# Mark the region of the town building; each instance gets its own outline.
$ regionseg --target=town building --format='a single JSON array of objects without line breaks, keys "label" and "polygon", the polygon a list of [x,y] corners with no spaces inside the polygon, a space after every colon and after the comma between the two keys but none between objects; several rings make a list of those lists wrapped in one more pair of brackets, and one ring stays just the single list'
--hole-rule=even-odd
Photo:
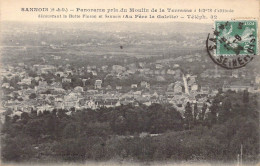
[{"label": "town building", "polygon": [[95,89],[101,89],[102,87],[102,80],[96,80],[95,83],[94,87],[95,85]]}]

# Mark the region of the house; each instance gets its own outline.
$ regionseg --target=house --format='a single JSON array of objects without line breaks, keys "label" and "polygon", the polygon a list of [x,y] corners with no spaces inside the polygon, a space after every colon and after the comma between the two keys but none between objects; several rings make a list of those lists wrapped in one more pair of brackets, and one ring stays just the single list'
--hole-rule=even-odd
[{"label": "house", "polygon": [[198,84],[194,83],[192,84],[191,85],[191,91],[197,91],[198,89]]},{"label": "house", "polygon": [[144,92],[143,94],[142,92],[142,97],[147,98],[149,99],[151,96],[152,95],[148,92]]},{"label": "house", "polygon": [[63,100],[64,106],[64,107],[68,109],[74,107],[78,107],[78,102],[79,100],[76,94],[75,93],[71,93],[65,96],[64,97],[64,102]]},{"label": "house", "polygon": [[223,85],[223,88],[222,88],[224,92],[228,91],[229,90],[236,91],[237,92],[247,90],[251,88],[251,86],[249,85],[233,84],[229,84],[231,85]]},{"label": "house", "polygon": [[130,69],[126,71],[128,75],[129,74],[135,74],[136,70],[137,69]]},{"label": "house", "polygon": [[175,68],[177,68],[181,65],[177,64],[174,64],[173,67]]},{"label": "house", "polygon": [[149,89],[150,88],[150,84],[149,83],[145,81],[141,81],[140,85],[142,88],[146,88]]},{"label": "house", "polygon": [[202,78],[206,78],[210,76],[210,74],[208,70],[205,71],[200,74],[200,75]]},{"label": "house", "polygon": [[255,83],[260,84],[260,75],[257,75],[255,78]]},{"label": "house", "polygon": [[194,104],[197,103],[195,96],[188,96],[187,99],[186,103],[187,102],[189,102]]},{"label": "house", "polygon": [[137,70],[141,72],[139,73],[149,74],[150,71],[152,71],[148,68],[142,68],[144,69],[139,69]]},{"label": "house", "polygon": [[8,83],[3,83],[2,86],[2,88],[9,88],[10,86],[10,84]]},{"label": "house", "polygon": [[131,87],[132,89],[137,88],[137,84],[132,84]]},{"label": "house", "polygon": [[91,95],[91,96],[98,93],[98,90],[87,90],[86,94],[84,95]]},{"label": "house", "polygon": [[96,80],[95,83],[94,87],[95,85],[95,89],[101,89],[102,87],[102,80]]},{"label": "house", "polygon": [[160,70],[155,70],[154,74],[159,75],[160,75]]},{"label": "house", "polygon": [[91,69],[96,69],[98,67],[96,65],[92,65],[91,67],[90,65]]},{"label": "house", "polygon": [[32,78],[24,78],[24,80],[23,78],[19,84],[23,84],[30,85],[32,81]]},{"label": "house", "polygon": [[54,82],[50,85],[52,89],[57,88],[62,88],[62,84],[59,82]]},{"label": "house", "polygon": [[144,105],[149,106],[152,104],[152,101],[147,101],[143,103]]},{"label": "house", "polygon": [[120,104],[124,105],[128,105],[129,104],[134,103],[135,99],[134,101],[134,98],[125,98],[121,100],[120,99]]},{"label": "house", "polygon": [[112,90],[111,84],[110,86],[109,84],[106,88],[106,90]]},{"label": "house", "polygon": [[96,71],[92,71],[92,75],[95,76],[97,76],[97,72]]},{"label": "house", "polygon": [[113,65],[112,68],[112,72],[119,73],[121,73],[126,70],[126,68],[122,66],[118,65]]},{"label": "house", "polygon": [[179,69],[175,70],[175,72],[174,79],[178,79],[182,77],[182,73],[180,69]]},{"label": "house", "polygon": [[125,93],[121,95],[121,99],[133,98],[134,96],[135,95],[131,92],[127,92],[129,93]]},{"label": "house", "polygon": [[101,69],[105,72],[107,72],[108,68],[108,66],[106,65],[104,66],[102,66]]},{"label": "house", "polygon": [[46,81],[39,81],[39,85],[35,87],[35,90],[38,91],[46,91],[48,89],[48,85]]},{"label": "house", "polygon": [[171,97],[172,97],[176,94],[174,93],[179,93],[181,92],[176,92],[173,90],[167,90],[165,93],[168,98]]},{"label": "house", "polygon": [[40,69],[40,73],[42,74],[46,74],[50,72],[51,73],[57,72],[55,71],[57,70],[56,67],[49,65],[42,65],[42,67]]},{"label": "house", "polygon": [[140,91],[135,91],[134,93],[133,91],[133,96],[136,97],[141,96],[142,92]]},{"label": "house", "polygon": [[167,90],[173,90],[174,84],[175,83],[170,83],[167,88]]},{"label": "house", "polygon": [[83,88],[84,87],[78,86],[76,87],[75,87],[73,91],[76,93],[80,93],[84,91]]},{"label": "house", "polygon": [[198,76],[190,76],[188,79],[188,85],[191,85],[195,83],[196,81],[196,77]]},{"label": "house", "polygon": [[209,86],[201,86],[200,92],[203,94],[208,94],[210,89]]},{"label": "house", "polygon": [[182,93],[182,84],[178,81],[177,81],[174,86],[174,93]]},{"label": "house", "polygon": [[156,76],[156,80],[160,82],[164,82],[165,80],[166,79],[162,76]]},{"label": "house", "polygon": [[232,77],[238,78],[238,70],[232,70]]},{"label": "house", "polygon": [[23,89],[22,91],[22,95],[29,95],[36,92],[35,89]]},{"label": "house", "polygon": [[150,98],[141,96],[137,96],[136,98],[135,96],[136,101],[139,101],[137,102],[142,103],[149,102]]},{"label": "house", "polygon": [[45,105],[39,106],[37,107],[37,111],[46,111],[44,110],[52,111],[53,110],[53,106],[46,104]]},{"label": "house", "polygon": [[161,75],[165,75],[166,73],[166,71],[165,70],[161,70]]},{"label": "house", "polygon": [[82,79],[83,86],[86,86],[86,81],[89,79]]},{"label": "house", "polygon": [[249,92],[254,93],[260,93],[260,86],[258,85],[253,85],[255,86],[251,86],[248,90]]},{"label": "house", "polygon": [[159,103],[158,97],[154,96],[153,95],[150,99],[151,103]]},{"label": "house", "polygon": [[189,94],[189,95],[194,97],[197,96],[198,92],[193,90],[191,90]]},{"label": "house", "polygon": [[12,101],[14,100],[10,100],[8,101],[3,103],[3,107],[7,109],[9,108],[9,109],[17,111],[18,110],[20,105],[21,105],[21,102],[17,101],[18,100]]},{"label": "house", "polygon": [[61,59],[61,56],[54,56],[54,60],[58,60]]},{"label": "house", "polygon": [[65,94],[66,92],[67,91],[62,88],[52,88],[52,92],[51,93],[55,95],[60,94]]},{"label": "house", "polygon": [[89,70],[91,70],[91,66],[87,66],[87,68],[86,66],[87,70],[91,71]]},{"label": "house", "polygon": [[153,75],[154,73],[154,71],[153,70],[149,70],[149,75]]},{"label": "house", "polygon": [[157,92],[155,91],[152,95],[152,97],[158,98],[159,96]]},{"label": "house", "polygon": [[55,71],[55,75],[58,77],[64,77],[64,73],[60,71],[56,72]]},{"label": "house", "polygon": [[116,86],[116,90],[121,90],[122,88],[122,86]]},{"label": "house", "polygon": [[68,76],[72,76],[73,75],[73,71],[72,70],[68,70],[65,72]]},{"label": "house", "polygon": [[18,66],[23,67],[26,65],[23,63],[18,63]]},{"label": "house", "polygon": [[168,75],[174,75],[175,73],[175,71],[170,69],[168,69],[167,72]]},{"label": "house", "polygon": [[108,108],[113,107],[120,106],[121,105],[119,100],[115,99],[108,99],[104,101],[103,106]]},{"label": "house", "polygon": [[193,62],[193,59],[191,58],[187,58],[188,63],[189,62]]},{"label": "house", "polygon": [[156,65],[155,63],[155,68],[158,69],[162,69],[163,67],[164,66],[158,63]]},{"label": "house", "polygon": [[62,83],[71,83],[71,79],[69,78],[63,78],[62,81]]},{"label": "house", "polygon": [[97,107],[97,106],[93,100],[87,100],[85,104],[85,108],[96,109]]},{"label": "house", "polygon": [[54,104],[55,108],[62,109],[64,109],[64,106],[62,97],[58,96],[56,96],[54,102]]},{"label": "house", "polygon": [[35,77],[34,79],[35,81],[39,81],[43,79],[40,77]]},{"label": "house", "polygon": [[213,90],[212,91],[210,95],[211,96],[216,96],[217,95],[219,91],[215,89]]}]

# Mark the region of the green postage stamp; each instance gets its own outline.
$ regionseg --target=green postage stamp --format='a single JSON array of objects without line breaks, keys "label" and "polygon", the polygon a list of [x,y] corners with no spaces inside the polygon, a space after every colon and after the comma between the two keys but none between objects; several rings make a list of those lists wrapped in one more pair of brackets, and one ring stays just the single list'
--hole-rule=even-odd
[{"label": "green postage stamp", "polygon": [[206,42],[206,46],[209,57],[213,60],[213,62],[222,67],[228,69],[237,69],[243,67],[255,58],[256,55],[258,55],[258,40],[257,36],[258,30],[258,24],[257,20],[230,20],[222,21],[216,20],[214,26],[214,31],[211,35],[209,32]]},{"label": "green postage stamp", "polygon": [[257,53],[257,21],[255,20],[233,20],[231,21],[215,21],[215,30],[214,34],[216,38],[216,50],[215,55],[217,56],[222,55],[226,56],[235,55],[256,55]]}]

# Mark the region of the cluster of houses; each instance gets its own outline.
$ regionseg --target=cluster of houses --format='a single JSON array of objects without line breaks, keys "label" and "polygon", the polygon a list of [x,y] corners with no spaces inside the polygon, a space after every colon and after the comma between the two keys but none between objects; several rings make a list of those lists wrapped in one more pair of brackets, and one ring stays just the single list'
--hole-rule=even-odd
[{"label": "cluster of houses", "polygon": [[[213,89],[207,85],[199,85],[197,79],[197,75],[184,74],[178,69],[179,65],[178,64],[174,65],[172,69],[165,69],[163,65],[158,63],[155,64],[153,70],[146,67],[145,63],[134,64],[131,64],[126,67],[118,65],[112,65],[111,70],[106,66],[102,66],[100,69],[95,66],[87,66],[86,69],[82,68],[74,70],[69,69],[69,65],[65,66],[63,71],[52,65],[33,65],[30,69],[36,73],[36,77],[28,76],[25,64],[19,63],[16,67],[12,66],[8,66],[0,71],[2,85],[1,86],[4,93],[2,96],[4,99],[2,103],[2,109],[7,110],[11,110],[16,114],[20,114],[23,112],[28,112],[33,109],[39,111],[58,109],[65,109],[70,110],[74,107],[76,110],[85,109],[95,109],[103,107],[113,107],[130,104],[137,106],[141,104],[150,105],[153,103],[170,103],[180,111],[184,111],[185,104],[188,102],[197,104],[200,109],[205,102],[218,93],[218,90]],[[97,76],[100,71],[107,72],[108,75],[118,78],[135,73],[138,71],[140,75],[145,74],[156,75],[167,74],[172,75],[172,81],[166,85],[153,85],[148,81],[140,80],[140,82],[131,84],[129,92],[124,91],[125,87],[121,86],[117,86],[113,88],[109,85],[103,87],[105,79],[98,79],[94,80],[94,84],[89,88],[86,81],[90,78],[82,79],[83,84],[67,90],[63,88],[62,83],[71,83],[72,81],[71,76],[75,74],[80,75],[85,71],[91,72],[93,76]],[[222,90],[225,91],[230,90],[239,91],[248,90],[253,93],[259,93],[260,77],[256,75],[254,85],[250,84],[232,83],[233,84],[224,83]],[[41,75],[51,73],[61,78],[60,82],[47,83]],[[18,88],[11,86],[11,80],[18,75],[20,79],[17,83]],[[216,68],[211,75],[218,76],[219,71]],[[237,77],[242,76],[237,74],[233,71],[231,75]],[[207,76],[207,70],[200,75],[203,76]],[[33,81],[38,83],[31,87]],[[55,55],[54,58],[58,59]]]}]

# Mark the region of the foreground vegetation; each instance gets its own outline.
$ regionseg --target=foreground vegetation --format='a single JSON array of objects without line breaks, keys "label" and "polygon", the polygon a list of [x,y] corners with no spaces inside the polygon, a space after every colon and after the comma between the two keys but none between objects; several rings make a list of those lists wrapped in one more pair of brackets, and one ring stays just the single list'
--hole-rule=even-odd
[{"label": "foreground vegetation", "polygon": [[200,111],[196,105],[187,104],[183,115],[179,112],[169,105],[152,104],[151,106],[140,105],[139,107],[129,105],[112,108],[102,108],[98,110],[58,110],[39,112],[34,110],[29,113],[22,113],[21,116],[12,116],[6,115],[5,122],[2,126],[1,132],[2,144],[2,160],[7,162],[24,161],[38,162],[51,161],[80,161],[93,160],[104,161],[116,159],[122,160],[123,159],[137,161],[157,161],[170,160],[178,162],[183,160],[216,161],[235,161],[240,151],[241,143],[243,146],[243,160],[257,162],[259,157],[259,116],[257,100],[257,96],[248,92],[240,93],[230,92],[224,93],[221,92],[215,97],[210,106],[204,105]]}]

